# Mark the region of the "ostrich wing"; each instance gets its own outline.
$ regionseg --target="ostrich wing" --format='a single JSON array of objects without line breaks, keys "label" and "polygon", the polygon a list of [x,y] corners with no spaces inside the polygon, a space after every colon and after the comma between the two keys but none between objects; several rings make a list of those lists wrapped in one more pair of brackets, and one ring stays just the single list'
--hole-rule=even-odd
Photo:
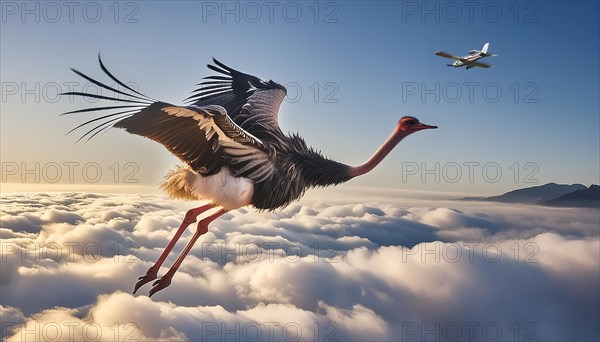
[{"label": "ostrich wing", "polygon": [[180,107],[167,103],[153,100],[126,86],[115,78],[104,66],[99,58],[102,70],[112,79],[129,90],[128,93],[112,88],[81,73],[74,70],[77,74],[102,87],[126,96],[126,98],[121,98],[92,94],[73,92],[62,94],[89,97],[128,103],[128,105],[88,108],[65,113],[69,114],[98,111],[112,111],[108,114],[88,121],[78,126],[71,131],[93,123],[97,125],[79,139],[89,136],[88,140],[103,131],[111,127],[123,128],[130,133],[143,136],[160,143],[181,160],[194,170],[206,175],[218,172],[223,165],[229,166],[236,176],[248,177],[259,183],[272,175],[274,168],[264,145],[260,140],[241,128],[232,121],[223,107],[214,105]]},{"label": "ostrich wing", "polygon": [[274,166],[268,155],[263,149],[262,142],[233,123],[223,108],[215,105],[200,107],[196,106],[184,107],[179,107],[161,103],[157,103],[131,116],[117,122],[114,127],[123,128],[130,133],[147,137],[162,144],[171,152],[200,173],[215,173],[223,164],[230,167],[234,171],[234,175],[246,177],[258,182],[270,177],[274,170]]},{"label": "ostrich wing", "polygon": [[207,65],[210,69],[219,73],[221,75],[204,77],[207,81],[199,83],[200,87],[186,100],[197,106],[216,105],[223,106],[233,121],[240,127],[261,140],[266,144],[273,143],[280,143],[283,136],[278,124],[278,115],[280,106],[287,92],[285,87],[270,80],[265,81],[253,76],[240,72],[225,65],[214,58],[213,60],[216,65]]}]

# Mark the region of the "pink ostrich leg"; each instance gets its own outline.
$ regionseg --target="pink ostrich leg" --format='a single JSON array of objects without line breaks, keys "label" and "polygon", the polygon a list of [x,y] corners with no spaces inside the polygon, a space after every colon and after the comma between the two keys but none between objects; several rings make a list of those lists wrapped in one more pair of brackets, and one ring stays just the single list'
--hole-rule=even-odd
[{"label": "pink ostrich leg", "polygon": [[138,289],[145,284],[157,278],[158,271],[168,255],[187,227],[192,223],[196,222],[196,218],[201,214],[206,211],[215,207],[213,204],[208,204],[206,205],[188,210],[180,226],[171,240],[154,265],[148,269],[147,273],[143,276],[139,277],[139,280],[136,284],[133,293],[134,295]]},{"label": "pink ostrich leg", "polygon": [[176,261],[166,274],[154,283],[152,288],[149,293],[150,297],[155,293],[165,288],[170,285],[173,276],[199,237],[207,232],[208,232],[208,227],[210,223],[225,213],[227,210],[221,209],[213,214],[201,220],[200,221],[197,226],[197,230],[192,237],[188,243],[185,248],[179,256]]}]

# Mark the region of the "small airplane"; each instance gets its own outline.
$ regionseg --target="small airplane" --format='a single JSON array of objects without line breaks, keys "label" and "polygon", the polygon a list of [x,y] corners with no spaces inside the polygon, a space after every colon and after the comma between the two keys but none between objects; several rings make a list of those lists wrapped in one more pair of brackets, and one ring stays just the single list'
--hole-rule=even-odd
[{"label": "small airplane", "polygon": [[495,54],[491,54],[487,52],[489,47],[489,43],[485,43],[481,51],[477,50],[471,50],[467,56],[461,57],[455,56],[445,52],[441,51],[436,52],[435,55],[446,58],[454,60],[453,64],[447,64],[447,66],[460,67],[466,66],[466,69],[477,67],[488,68],[492,66],[492,65],[482,62],[477,61],[485,57],[498,56]]}]

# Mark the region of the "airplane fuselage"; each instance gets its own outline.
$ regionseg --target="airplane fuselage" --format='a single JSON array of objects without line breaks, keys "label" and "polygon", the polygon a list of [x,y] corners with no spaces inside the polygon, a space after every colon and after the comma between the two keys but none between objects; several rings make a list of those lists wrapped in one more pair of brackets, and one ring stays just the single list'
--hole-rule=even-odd
[{"label": "airplane fuselage", "polygon": [[455,67],[462,67],[471,65],[474,62],[484,57],[486,57],[485,54],[481,53],[475,53],[477,54],[472,54],[462,57],[461,60],[457,60],[453,62],[452,66]]}]

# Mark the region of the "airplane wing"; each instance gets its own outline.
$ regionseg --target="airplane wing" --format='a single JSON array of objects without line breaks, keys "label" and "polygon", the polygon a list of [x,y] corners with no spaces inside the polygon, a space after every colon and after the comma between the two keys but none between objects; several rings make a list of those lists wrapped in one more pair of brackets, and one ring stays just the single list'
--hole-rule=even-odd
[{"label": "airplane wing", "polygon": [[488,68],[492,66],[492,65],[486,63],[480,62],[476,62],[478,61],[470,63],[471,66],[475,66],[484,68]]},{"label": "airplane wing", "polygon": [[461,58],[450,54],[442,51],[439,51],[435,53],[435,55],[446,58],[454,60],[461,60]]}]

